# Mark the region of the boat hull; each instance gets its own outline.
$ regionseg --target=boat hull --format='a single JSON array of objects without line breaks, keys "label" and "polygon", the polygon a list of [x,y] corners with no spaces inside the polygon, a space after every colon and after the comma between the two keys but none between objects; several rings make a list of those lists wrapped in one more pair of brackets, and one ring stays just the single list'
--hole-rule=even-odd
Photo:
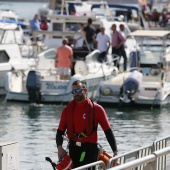
[{"label": "boat hull", "polygon": [[[73,99],[71,92],[71,88],[72,82],[79,79],[80,80],[85,82],[88,90],[87,95],[89,98],[93,99],[93,94],[95,93],[99,83],[104,80],[107,79],[109,79],[111,75],[104,77],[98,77],[84,78],[81,76],[77,75],[76,77],[76,75],[69,80],[65,82],[61,81],[51,82],[44,82],[44,85],[42,85],[42,89],[40,90],[41,94],[41,103],[61,103],[66,102],[66,103]],[[9,101],[16,101],[25,102],[29,102],[29,97],[27,92],[26,89],[22,92],[18,92],[8,91],[6,93],[6,99]],[[51,85],[51,91],[46,89],[50,87],[49,83],[55,85],[52,87]],[[65,90],[60,90],[56,88],[64,89]],[[46,87],[45,89],[45,85],[46,83]]]}]

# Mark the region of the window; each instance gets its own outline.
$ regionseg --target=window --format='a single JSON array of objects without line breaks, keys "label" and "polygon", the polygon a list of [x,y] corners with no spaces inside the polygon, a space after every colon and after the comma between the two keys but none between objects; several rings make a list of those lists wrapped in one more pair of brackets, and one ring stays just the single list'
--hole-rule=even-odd
[{"label": "window", "polygon": [[78,31],[79,29],[79,24],[81,23],[74,23],[70,22],[72,23],[67,22],[66,25],[66,31]]},{"label": "window", "polygon": [[12,30],[8,30],[4,32],[4,35],[1,43],[4,44],[12,44],[16,43],[15,32]]},{"label": "window", "polygon": [[9,62],[9,57],[7,53],[5,53],[7,52],[3,50],[1,51],[0,52],[0,63],[5,63]]},{"label": "window", "polygon": [[53,31],[63,31],[63,23],[53,23]]},{"label": "window", "polygon": [[[53,31],[63,31],[63,23],[53,23]],[[56,36],[51,36],[54,38],[60,38],[62,37]]]}]

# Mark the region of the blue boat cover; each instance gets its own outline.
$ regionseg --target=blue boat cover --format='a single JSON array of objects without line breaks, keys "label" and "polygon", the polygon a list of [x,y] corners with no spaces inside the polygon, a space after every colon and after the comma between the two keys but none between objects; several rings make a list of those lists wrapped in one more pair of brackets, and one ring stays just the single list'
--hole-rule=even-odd
[{"label": "blue boat cover", "polygon": [[0,22],[10,23],[19,25],[25,27],[27,25],[25,23],[21,21],[9,20],[0,20]]}]

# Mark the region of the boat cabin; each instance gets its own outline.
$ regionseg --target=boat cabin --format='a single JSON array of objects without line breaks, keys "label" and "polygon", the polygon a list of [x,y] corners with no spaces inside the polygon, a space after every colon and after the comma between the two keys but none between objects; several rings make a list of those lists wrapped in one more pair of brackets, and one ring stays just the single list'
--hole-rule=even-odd
[{"label": "boat cabin", "polygon": [[[137,40],[139,44],[140,48],[140,60],[139,58],[140,66],[140,70],[144,76],[145,80],[146,80],[150,81],[151,77],[154,79],[156,79],[156,77],[160,77],[160,80],[162,75],[161,76],[162,71],[169,75],[170,67],[170,53],[169,49],[170,41],[170,31],[152,30],[139,30],[131,33]],[[168,76],[169,77],[170,79],[170,76]]]},{"label": "boat cabin", "polygon": [[[71,15],[48,15],[48,17],[50,20],[51,21],[50,24],[48,31],[53,32],[73,32],[73,33],[77,32],[80,28],[80,24],[87,24],[88,16],[76,16],[78,17]],[[96,29],[96,34],[98,33],[101,26],[105,27],[105,33],[109,35],[111,37],[112,32],[111,28],[112,24],[116,24],[117,25],[117,29],[119,32],[119,26],[120,24],[124,24],[125,30],[124,28],[125,35],[129,35],[131,32],[129,28],[125,22],[121,22],[112,20],[111,18],[99,17],[90,17],[93,21],[93,25]],[[63,36],[52,35],[47,33],[45,37],[44,44],[46,46],[50,48],[58,48],[62,43]],[[128,36],[127,41],[126,39],[127,45],[127,50],[126,48],[127,55],[128,57],[130,53],[136,46],[136,41],[133,36]],[[73,43],[74,35],[69,37],[70,44],[74,49]],[[111,54],[111,49],[110,47],[109,54]],[[85,51],[87,47],[83,47],[83,48]],[[83,49],[76,49],[80,51]]]}]

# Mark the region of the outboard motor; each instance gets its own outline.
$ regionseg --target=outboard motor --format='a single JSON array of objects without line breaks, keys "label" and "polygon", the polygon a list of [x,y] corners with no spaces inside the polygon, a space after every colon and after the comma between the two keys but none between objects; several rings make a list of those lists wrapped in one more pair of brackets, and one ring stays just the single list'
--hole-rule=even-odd
[{"label": "outboard motor", "polygon": [[30,103],[35,103],[39,104],[41,101],[41,91],[40,93],[41,88],[40,77],[40,73],[36,71],[29,71],[29,72],[27,77],[26,86],[28,93]]},{"label": "outboard motor", "polygon": [[127,77],[122,86],[120,92],[120,97],[121,95],[120,100],[123,101],[125,103],[130,103],[132,101],[132,97],[137,91],[138,90],[143,77],[142,73],[139,72],[135,70],[136,71],[134,71]]},{"label": "outboard motor", "polygon": [[130,54],[130,67],[132,68],[139,67],[140,53],[140,51],[135,49],[136,50],[133,50]]}]

